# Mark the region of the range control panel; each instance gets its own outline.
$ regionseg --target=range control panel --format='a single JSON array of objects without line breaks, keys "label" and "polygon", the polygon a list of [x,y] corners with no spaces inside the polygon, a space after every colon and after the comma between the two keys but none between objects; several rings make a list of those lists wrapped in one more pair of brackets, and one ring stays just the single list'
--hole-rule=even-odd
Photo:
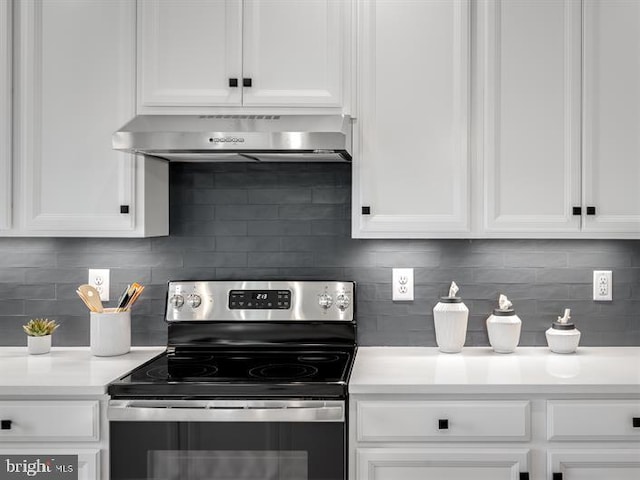
[{"label": "range control panel", "polygon": [[291,306],[291,290],[233,290],[229,292],[229,309],[233,310],[236,309],[289,309]]},{"label": "range control panel", "polygon": [[170,322],[193,321],[354,321],[355,282],[293,281],[181,281],[169,282],[167,298],[166,321]]}]

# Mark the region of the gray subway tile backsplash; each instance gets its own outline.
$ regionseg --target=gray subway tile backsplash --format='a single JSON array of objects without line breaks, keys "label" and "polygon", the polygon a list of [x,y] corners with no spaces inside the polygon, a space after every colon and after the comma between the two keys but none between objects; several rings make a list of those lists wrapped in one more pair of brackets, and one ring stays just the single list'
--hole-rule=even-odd
[{"label": "gray subway tile backsplash", "polygon": [[[432,309],[439,297],[447,293],[450,280],[456,280],[470,312],[466,345],[488,345],[485,320],[497,302],[498,293],[508,294],[524,324],[520,345],[546,345],[544,332],[565,307],[572,308],[573,319],[583,334],[581,345],[640,345],[640,241],[578,240],[362,240],[350,239],[351,166],[347,164],[173,164],[170,170],[170,237],[147,239],[0,238],[0,345],[22,345],[26,343],[21,327],[30,317],[44,316],[58,320],[62,326],[55,334],[54,345],[89,345],[89,320],[87,311],[75,294],[76,286],[87,281],[87,268],[111,268],[112,300],[129,282],[138,281],[148,286],[131,318],[134,345],[161,345],[166,343],[166,325],[163,320],[166,284],[170,279],[345,279],[358,281],[358,340],[361,345],[412,345],[435,346]],[[415,267],[415,302],[392,303],[390,283],[392,267]],[[590,298],[593,269],[613,269],[613,303],[592,302]]]}]

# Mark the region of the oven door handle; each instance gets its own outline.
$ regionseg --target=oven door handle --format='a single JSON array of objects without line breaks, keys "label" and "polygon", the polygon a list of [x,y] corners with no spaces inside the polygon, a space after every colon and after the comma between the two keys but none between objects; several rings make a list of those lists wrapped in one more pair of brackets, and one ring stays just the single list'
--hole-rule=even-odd
[{"label": "oven door handle", "polygon": [[110,421],[195,422],[345,422],[345,401],[187,401],[169,401],[155,400],[147,401],[125,400],[113,400],[109,402],[108,417]]}]

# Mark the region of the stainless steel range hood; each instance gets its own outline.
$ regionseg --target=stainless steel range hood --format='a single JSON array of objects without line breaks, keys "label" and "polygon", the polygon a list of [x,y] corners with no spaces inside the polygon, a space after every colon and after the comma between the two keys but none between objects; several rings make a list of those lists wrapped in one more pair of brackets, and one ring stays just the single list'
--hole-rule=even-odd
[{"label": "stainless steel range hood", "polygon": [[326,162],[351,161],[352,124],[350,116],[332,115],[141,115],[134,118],[113,135],[113,149],[161,158],[169,161],[188,162],[231,162],[235,161],[290,162]]}]

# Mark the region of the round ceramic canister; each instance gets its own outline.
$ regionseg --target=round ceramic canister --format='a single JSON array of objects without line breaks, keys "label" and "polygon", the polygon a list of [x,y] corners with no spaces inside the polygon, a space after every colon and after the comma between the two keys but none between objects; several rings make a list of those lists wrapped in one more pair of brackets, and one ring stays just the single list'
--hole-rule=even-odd
[{"label": "round ceramic canister", "polygon": [[114,356],[126,354],[130,351],[131,343],[131,311],[118,312],[105,310],[105,313],[90,312],[90,350],[92,355],[97,356]]},{"label": "round ceramic canister", "polygon": [[519,342],[521,327],[522,322],[513,309],[509,309],[503,310],[499,309],[495,309],[492,315],[487,318],[487,326],[489,341],[495,352],[500,353],[510,353],[514,352]]},{"label": "round ceramic canister", "polygon": [[550,350],[555,353],[559,353],[564,354],[576,352],[578,346],[581,334],[579,330],[575,328],[574,323],[567,323],[553,322],[552,327],[547,330],[545,334]]},{"label": "round ceramic canister", "polygon": [[469,311],[460,297],[441,297],[439,303],[437,303],[433,310],[436,341],[440,351],[447,353],[457,353],[461,351],[465,343]]}]

